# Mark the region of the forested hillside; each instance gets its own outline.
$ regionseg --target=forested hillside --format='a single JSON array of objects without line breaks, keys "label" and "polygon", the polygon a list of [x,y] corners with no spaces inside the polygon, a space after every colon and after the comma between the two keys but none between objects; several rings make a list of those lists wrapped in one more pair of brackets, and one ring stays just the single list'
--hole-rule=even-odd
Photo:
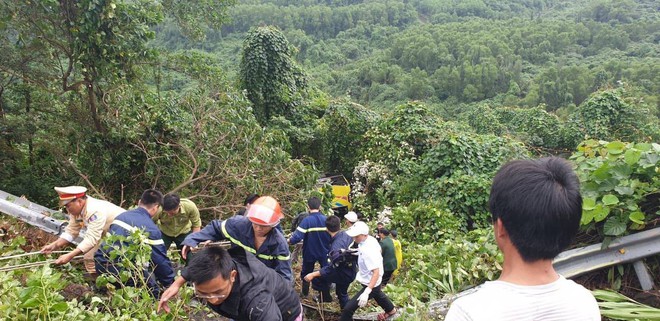
[{"label": "forested hillside", "polygon": [[308,72],[312,83],[333,96],[348,95],[355,101],[381,112],[408,100],[425,101],[445,117],[454,118],[460,110],[459,105],[485,101],[492,106],[520,106],[531,107],[543,104],[547,112],[577,106],[598,88],[615,87],[624,84],[654,110],[657,110],[659,86],[660,28],[658,3],[650,0],[630,1],[457,1],[416,1],[243,1],[230,10],[231,22],[224,25],[221,32],[208,31],[206,42],[191,42],[183,40],[171,23],[160,29],[155,44],[172,49],[197,48],[209,52],[230,71],[237,71],[241,41],[249,29],[262,24],[277,26],[297,49],[296,58]]}]

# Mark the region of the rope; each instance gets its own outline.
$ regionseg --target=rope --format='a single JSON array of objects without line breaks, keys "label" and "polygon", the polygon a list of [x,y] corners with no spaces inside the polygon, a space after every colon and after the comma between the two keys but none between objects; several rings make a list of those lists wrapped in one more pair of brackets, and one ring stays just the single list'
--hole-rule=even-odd
[{"label": "rope", "polygon": [[[21,257],[34,255],[39,254],[45,254],[38,251],[34,252],[32,252],[19,254],[10,256],[6,256],[0,257],[0,261],[5,260],[17,258]],[[51,251],[53,252],[49,252],[53,254],[60,253],[68,253],[68,251]]]},{"label": "rope", "polygon": [[[12,266],[8,266],[0,267],[0,272],[6,272],[21,269],[35,267],[46,265],[50,264],[57,260],[53,259],[50,259],[50,260],[20,264]],[[82,254],[81,256],[77,256],[72,259],[71,261],[83,258]]]}]

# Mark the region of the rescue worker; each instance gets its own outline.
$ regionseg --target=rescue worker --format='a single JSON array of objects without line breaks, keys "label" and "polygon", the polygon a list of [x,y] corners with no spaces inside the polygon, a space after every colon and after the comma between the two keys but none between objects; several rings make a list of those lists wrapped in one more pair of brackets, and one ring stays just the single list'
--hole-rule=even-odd
[{"label": "rescue worker", "polygon": [[358,221],[358,217],[357,213],[353,211],[349,211],[344,217],[344,220],[345,218],[347,228],[350,228],[354,223]]},{"label": "rescue worker", "polygon": [[397,262],[397,267],[393,274],[392,273],[392,277],[396,277],[397,276],[402,265],[403,256],[402,255],[402,245],[400,241],[399,239],[398,241],[398,234],[397,230],[394,229],[390,231],[390,233],[394,246],[395,250],[395,254]]},{"label": "rescue worker", "polygon": [[[328,260],[329,264],[317,271],[307,274],[304,279],[308,282],[312,282],[312,287],[316,288],[316,278],[323,278],[327,284],[336,283],[335,291],[341,309],[343,309],[349,299],[347,291],[350,285],[355,278],[357,271],[357,259],[356,252],[351,250],[353,239],[340,229],[340,220],[338,216],[333,215],[326,219],[327,232],[331,235],[331,241],[330,250],[328,254]],[[322,295],[329,296],[329,292]]]},{"label": "rescue worker", "polygon": [[358,221],[350,228],[346,232],[349,236],[353,237],[354,242],[358,244],[358,272],[355,279],[362,285],[362,289],[354,296],[353,296],[342,310],[340,321],[351,321],[354,313],[360,307],[364,307],[370,298],[374,298],[378,304],[385,312],[378,315],[378,320],[385,320],[395,315],[397,311],[393,304],[387,296],[381,289],[381,284],[383,272],[383,259],[380,250],[380,246],[374,237],[369,235],[369,228],[364,222]]},{"label": "rescue worker", "polygon": [[200,213],[195,203],[190,200],[185,198],[181,199],[178,194],[166,194],[163,199],[163,205],[162,210],[157,213],[153,218],[162,233],[165,248],[169,249],[170,245],[174,242],[178,250],[181,250],[183,246],[182,242],[189,234],[200,231],[201,225]]},{"label": "rescue worker", "polygon": [[[308,206],[309,216],[303,219],[289,240],[289,244],[294,245],[303,240],[302,268],[300,277],[302,281],[301,297],[307,297],[309,293],[309,282],[305,281],[304,277],[313,271],[317,261],[322,269],[327,265],[327,256],[330,246],[330,236],[327,232],[325,215],[320,211],[321,201],[318,197],[311,197],[308,201]],[[318,288],[319,291],[326,291],[329,285],[319,281]],[[332,298],[324,298],[330,300]]]},{"label": "rescue worker", "polygon": [[171,311],[167,301],[176,295],[181,287],[185,285],[187,279],[192,282],[195,296],[199,299],[206,302],[208,307],[217,313],[237,321],[302,321],[303,311],[298,297],[293,287],[277,273],[266,266],[252,254],[247,252],[244,248],[236,247],[226,250],[220,247],[205,247],[189,260],[189,265],[182,270],[182,277],[178,278],[162,295],[157,308],[158,313],[163,308],[167,313]]},{"label": "rescue worker", "polygon": [[388,283],[395,269],[396,271],[397,263],[396,255],[393,241],[390,237],[390,232],[385,228],[379,228],[380,243],[379,241],[382,251],[384,273],[382,277],[381,287],[385,287]]},{"label": "rescue worker", "polygon": [[[117,216],[110,226],[109,232],[115,235],[130,236],[135,230],[140,229],[148,234],[148,238],[142,241],[151,246],[151,256],[149,266],[144,267],[142,280],[146,283],[155,298],[160,292],[156,280],[164,287],[170,286],[174,279],[174,272],[161,236],[161,232],[151,219],[159,210],[163,195],[157,190],[149,189],[144,191],[139,201],[137,208],[127,211]],[[111,244],[105,242],[95,254],[97,273],[108,273],[114,275],[117,279],[121,279],[119,275],[122,270],[120,262],[127,258],[119,257],[111,259],[111,253],[115,248],[125,246],[127,242],[115,242]],[[125,286],[140,286],[135,284],[139,277],[134,276],[124,283]]]},{"label": "rescue worker", "polygon": [[186,259],[189,248],[197,246],[200,242],[228,240],[235,247],[240,247],[253,254],[267,266],[273,269],[287,280],[292,281],[292,272],[290,262],[290,253],[286,240],[280,230],[274,228],[283,217],[279,203],[273,197],[265,196],[257,199],[249,208],[245,216],[235,216],[223,221],[219,220],[214,220],[200,231],[189,235],[183,242],[182,257]]},{"label": "rescue worker", "polygon": [[108,230],[115,217],[126,210],[107,201],[97,199],[87,195],[87,188],[79,186],[69,186],[67,187],[54,187],[59,197],[60,205],[65,207],[69,217],[69,223],[64,231],[57,240],[42,247],[41,253],[49,253],[58,250],[71,243],[78,237],[80,232],[83,227],[87,228],[82,241],[78,244],[76,248],[70,252],[60,256],[53,263],[59,265],[66,264],[74,257],[84,253],[84,263],[87,273],[86,278],[95,279],[96,273],[94,261],[94,255],[100,244],[103,236]]}]

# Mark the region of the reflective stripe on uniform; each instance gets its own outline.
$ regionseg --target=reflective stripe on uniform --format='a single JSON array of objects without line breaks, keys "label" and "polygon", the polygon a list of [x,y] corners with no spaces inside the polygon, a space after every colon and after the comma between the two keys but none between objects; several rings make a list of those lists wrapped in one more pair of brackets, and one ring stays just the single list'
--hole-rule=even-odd
[{"label": "reflective stripe on uniform", "polygon": [[[138,228],[130,225],[122,221],[116,220],[115,220],[110,224],[112,225],[116,225],[132,233],[139,229]],[[154,240],[150,239],[143,239],[144,243],[151,245],[164,245],[164,241],[161,239]]]},{"label": "reflective stripe on uniform", "polygon": [[303,227],[298,226],[297,229],[299,231],[302,233],[313,232],[326,232],[328,228],[324,227],[315,227],[307,229],[301,228]]},{"label": "reflective stripe on uniform", "polygon": [[225,237],[238,246],[239,246],[248,252],[254,254],[258,257],[267,260],[275,260],[273,259],[282,260],[289,260],[291,256],[280,256],[282,255],[274,256],[262,254],[256,254],[256,250],[246,245],[245,245],[236,239],[231,236],[227,231],[225,225],[227,221],[225,220],[226,221],[222,221],[221,226],[222,233],[223,233]]}]

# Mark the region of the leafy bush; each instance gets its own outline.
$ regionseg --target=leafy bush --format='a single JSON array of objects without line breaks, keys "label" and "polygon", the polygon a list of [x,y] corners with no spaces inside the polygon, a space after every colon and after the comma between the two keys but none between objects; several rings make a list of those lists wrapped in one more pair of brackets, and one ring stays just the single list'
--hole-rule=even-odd
[{"label": "leafy bush", "polygon": [[444,137],[440,138],[416,161],[403,162],[400,167],[405,169],[403,174],[395,178],[388,194],[398,203],[406,203],[417,200],[428,199],[443,202],[444,207],[459,217],[464,228],[470,228],[489,225],[487,203],[491,181],[494,172],[504,163],[512,159],[528,158],[528,154],[522,144],[509,139],[486,135],[446,133]]},{"label": "leafy bush", "polygon": [[326,172],[333,173],[341,173],[350,178],[359,160],[360,147],[363,143],[362,137],[372,125],[377,116],[374,113],[363,106],[351,102],[346,99],[340,99],[330,103],[323,116],[319,121],[316,130],[321,141],[321,147],[320,155],[316,155]]},{"label": "leafy bush", "polygon": [[502,256],[494,242],[492,229],[478,229],[465,233],[454,233],[438,240],[432,244],[421,245],[410,243],[400,236],[404,250],[403,265],[397,278],[387,286],[386,292],[397,306],[404,306],[409,304],[411,297],[424,302],[439,298],[448,293],[452,294],[460,291],[475,284],[479,284],[487,280],[491,280],[498,276],[501,269]]},{"label": "leafy bush", "polygon": [[467,122],[474,131],[479,134],[486,134],[501,135],[504,131],[504,126],[500,122],[494,109],[484,103],[483,105],[478,105],[470,109],[463,115],[467,120]]},{"label": "leafy bush", "polygon": [[471,229],[475,227],[485,227],[490,226],[491,221],[488,206],[489,195],[493,174],[477,174],[469,175],[459,171],[450,176],[445,176],[438,178],[427,180],[421,191],[423,199],[440,199],[446,209],[454,214],[459,220],[463,229]]},{"label": "leafy bush", "polygon": [[509,134],[518,138],[529,145],[537,147],[553,149],[573,149],[577,145],[579,132],[571,131],[556,115],[546,112],[544,105],[533,108],[502,108],[497,110],[497,114],[501,123],[506,127]]},{"label": "leafy bush", "polygon": [[454,133],[449,133],[437,141],[421,158],[419,172],[421,176],[430,177],[450,176],[457,171],[471,175],[482,173],[491,173],[497,170],[503,162],[513,159],[525,158],[529,156],[523,144],[510,139],[488,135],[481,135]]},{"label": "leafy bush", "polygon": [[[591,227],[597,227],[605,236],[620,236],[626,234],[631,230],[638,230],[644,228],[646,223],[657,218],[660,213],[660,206],[657,202],[657,194],[660,189],[660,145],[644,143],[624,143],[617,141],[609,142],[603,141],[589,140],[580,144],[576,152],[571,156],[571,160],[576,164],[583,197],[583,211],[581,224]],[[647,204],[642,209],[642,204],[646,202],[649,197],[657,204]]]},{"label": "leafy bush", "polygon": [[[635,141],[640,142],[646,141],[657,135],[658,131],[657,119],[654,121],[647,116],[651,114],[648,109],[635,106],[626,101],[625,96],[625,91],[620,88],[594,93],[589,99],[580,105],[570,117],[570,121],[574,123],[585,137],[594,139],[607,140]],[[650,127],[649,122],[655,124]]]},{"label": "leafy bush", "polygon": [[432,146],[434,138],[442,135],[439,126],[440,119],[433,116],[425,105],[413,102],[396,107],[392,114],[386,116],[364,135],[365,143],[363,158],[385,165],[389,169],[397,173],[401,162],[421,156]]},{"label": "leafy bush", "polygon": [[415,201],[405,206],[399,206],[392,209],[391,228],[397,229],[401,238],[411,242],[422,244],[426,244],[450,237],[458,231],[460,231],[464,225],[460,218],[455,217],[451,212],[441,207],[440,202],[419,202]]},{"label": "leafy bush", "polygon": [[[55,270],[45,265],[40,268],[29,270],[16,270],[11,273],[0,273],[0,320],[30,321],[35,320],[78,320],[82,321],[141,320],[158,320],[163,321],[178,320],[189,316],[194,310],[184,306],[192,298],[192,289],[186,289],[182,292],[181,299],[170,303],[172,313],[156,313],[156,302],[146,287],[128,287],[110,290],[111,295],[107,297],[88,292],[70,301],[62,295],[70,287],[82,283],[81,271],[64,266]],[[144,246],[136,245],[125,247],[126,251],[115,253],[125,258],[122,263],[141,271],[141,262],[149,261],[150,251],[148,244],[136,254],[128,252]],[[26,240],[17,236],[10,244],[0,243],[0,255],[17,254],[22,252],[19,248]],[[35,262],[44,258],[29,256],[15,260],[11,260],[11,264]],[[130,237],[140,238],[145,236],[137,232]],[[99,277],[99,283],[103,285],[103,277]]]}]

